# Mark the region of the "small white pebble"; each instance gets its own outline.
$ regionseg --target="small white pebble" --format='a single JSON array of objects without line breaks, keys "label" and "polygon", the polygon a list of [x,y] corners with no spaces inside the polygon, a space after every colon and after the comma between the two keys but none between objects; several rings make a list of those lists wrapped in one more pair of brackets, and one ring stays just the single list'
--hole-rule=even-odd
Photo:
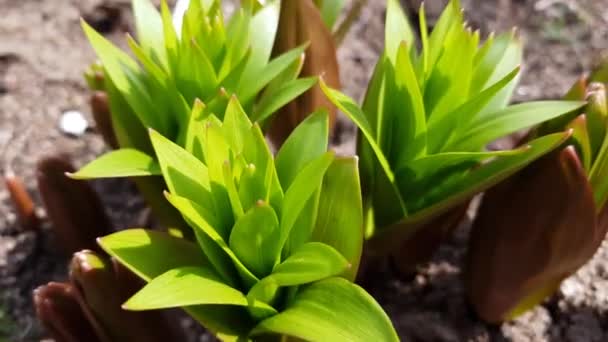
[{"label": "small white pebble", "polygon": [[579,296],[584,290],[579,281],[578,282],[575,278],[571,278],[566,280],[561,284],[560,289],[560,290],[564,297],[571,298],[573,298]]},{"label": "small white pebble", "polygon": [[60,119],[59,126],[60,129],[63,133],[75,136],[80,136],[85,133],[88,127],[88,123],[81,112],[72,110],[63,113]]}]

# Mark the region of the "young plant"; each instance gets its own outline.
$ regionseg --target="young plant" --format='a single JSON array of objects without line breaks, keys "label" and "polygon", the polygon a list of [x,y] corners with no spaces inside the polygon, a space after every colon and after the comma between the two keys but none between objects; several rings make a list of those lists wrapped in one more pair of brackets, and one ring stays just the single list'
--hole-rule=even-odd
[{"label": "young plant", "polygon": [[255,339],[263,335],[282,335],[308,340],[363,341],[395,341],[397,337],[389,319],[372,297],[352,282],[358,269],[363,240],[362,207],[356,158],[335,158],[333,152],[328,152],[328,116],[326,112],[314,113],[301,123],[273,158],[258,124],[252,124],[236,98],[232,96],[222,120],[211,114],[203,115],[203,106],[199,101],[194,107],[184,149],[154,130],[149,131],[156,158],[127,150],[133,158],[123,159],[121,165],[102,158],[78,172],[76,176],[119,176],[144,171],[149,174],[162,174],[169,190],[165,196],[191,226],[196,238],[194,242],[165,233],[135,229],[119,232],[99,239],[101,248],[149,283],[122,306],[130,310],[145,310],[182,307],[203,325],[223,339]]},{"label": "young plant", "polygon": [[338,92],[322,85],[328,97],[358,125],[361,135],[358,145],[368,227],[366,232],[372,253],[394,252],[397,266],[406,271],[430,255],[441,241],[458,223],[472,197],[508,177],[561,144],[569,136],[569,132],[552,134],[529,142],[526,146],[511,151],[486,151],[486,145],[496,139],[580,108],[583,101],[545,101],[508,105],[519,74],[522,51],[521,43],[513,32],[491,37],[481,45],[479,32],[473,32],[465,24],[459,1],[450,0],[430,36],[427,30],[424,8],[420,10],[421,51],[417,51],[413,32],[397,0],[388,0],[387,7],[385,49],[376,67],[361,109],[353,100]]},{"label": "young plant", "polygon": [[[270,1],[254,13],[250,5],[238,8],[228,23],[224,22],[220,0],[191,1],[183,17],[183,23],[178,31],[173,25],[171,15],[165,1],[161,1],[161,13],[147,0],[132,0],[138,41],[128,36],[127,41],[133,57],[112,44],[83,21],[82,26],[101,63],[87,72],[86,77],[91,88],[105,91],[108,97],[113,131],[120,148],[133,149],[152,155],[152,148],[146,129],[151,128],[183,147],[194,100],[201,99],[207,106],[206,110],[221,118],[229,99],[229,94],[237,94],[252,120],[263,124],[276,111],[316,84],[316,77],[297,79],[299,68],[303,60],[304,45],[286,52],[275,58],[270,59],[278,24],[280,4],[278,0]],[[165,185],[157,179],[136,180],[142,193],[159,218],[171,227],[182,225],[176,212],[168,210],[159,196]]]},{"label": "young plant", "polygon": [[511,319],[534,307],[556,291],[563,280],[573,274],[593,256],[603,241],[608,230],[608,210],[606,204],[608,197],[608,114],[607,93],[604,83],[608,80],[599,72],[576,83],[566,98],[582,100],[586,98],[588,102],[583,114],[575,114],[552,120],[537,129],[537,134],[566,130],[573,132],[571,138],[559,149],[533,163],[506,182],[491,189],[486,193],[472,230],[466,273],[467,293],[475,309],[482,318],[489,322],[499,322]]}]

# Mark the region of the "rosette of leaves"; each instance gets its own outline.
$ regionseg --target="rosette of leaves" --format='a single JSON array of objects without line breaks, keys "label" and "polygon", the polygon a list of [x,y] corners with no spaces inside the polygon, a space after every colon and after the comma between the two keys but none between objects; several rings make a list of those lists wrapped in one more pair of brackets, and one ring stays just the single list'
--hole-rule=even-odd
[{"label": "rosette of leaves", "polygon": [[535,135],[569,129],[572,133],[572,137],[558,149],[528,166],[506,182],[491,189],[486,193],[477,218],[473,226],[467,263],[466,282],[468,295],[478,315],[488,322],[499,322],[511,319],[534,307],[556,291],[564,279],[573,274],[593,256],[605,238],[608,227],[608,210],[606,204],[608,197],[608,117],[607,93],[604,83],[608,80],[600,71],[576,83],[565,98],[589,101],[582,114],[576,113],[550,121],[536,130]]},{"label": "rosette of leaves", "polygon": [[[145,169],[150,174],[162,174],[168,186],[167,199],[183,216],[195,232],[196,242],[163,233],[134,228],[98,239],[102,248],[147,282],[146,286],[122,306],[130,310],[145,310],[182,307],[204,326],[224,340],[255,339],[264,335],[284,335],[306,340],[358,341],[394,341],[397,337],[389,319],[372,297],[352,282],[357,271],[363,242],[362,206],[356,157],[338,158],[328,151],[328,116],[326,112],[316,112],[300,124],[273,158],[258,124],[252,124],[236,98],[232,96],[222,120],[211,114],[202,116],[202,104],[195,105],[184,149],[156,131],[149,130],[155,157],[132,151],[130,157],[119,162],[103,158],[79,171],[80,175],[123,175]],[[135,152],[144,163],[135,162]]]},{"label": "rosette of leaves", "polygon": [[[183,17],[183,23],[178,31],[174,25],[166,2],[162,0],[160,14],[148,0],[132,0],[138,41],[127,35],[130,54],[115,46],[83,21],[82,26],[101,63],[94,66],[85,74],[91,89],[106,91],[108,98],[113,134],[121,148],[132,148],[153,156],[152,147],[146,129],[151,128],[183,147],[194,100],[201,99],[207,106],[206,110],[221,118],[228,102],[230,94],[237,94],[251,120],[263,124],[273,113],[316,84],[316,77],[297,78],[303,62],[304,44],[271,59],[272,52],[279,19],[280,1],[271,1],[254,12],[249,0],[237,9],[228,22],[224,21],[220,0],[192,0]],[[174,212],[163,206],[164,201],[159,197],[164,186],[159,179],[138,180],[139,188],[161,220],[170,225],[181,225]]]},{"label": "rosette of leaves", "polygon": [[465,23],[459,1],[453,0],[446,7],[432,32],[428,33],[423,7],[420,12],[421,50],[416,49],[414,34],[397,0],[389,0],[387,4],[385,51],[378,62],[361,109],[352,99],[323,85],[326,95],[356,123],[360,131],[358,153],[361,159],[361,173],[365,202],[370,252],[380,254],[393,251],[397,266],[408,272],[415,263],[428,257],[461,219],[472,197],[508,177],[561,144],[569,136],[568,132],[556,133],[531,141],[521,148],[507,151],[487,151],[486,145],[498,138],[576,110],[584,104],[579,101],[545,101],[508,105],[520,71],[522,48],[520,41],[513,33],[491,36],[481,45],[479,32],[473,32]]}]

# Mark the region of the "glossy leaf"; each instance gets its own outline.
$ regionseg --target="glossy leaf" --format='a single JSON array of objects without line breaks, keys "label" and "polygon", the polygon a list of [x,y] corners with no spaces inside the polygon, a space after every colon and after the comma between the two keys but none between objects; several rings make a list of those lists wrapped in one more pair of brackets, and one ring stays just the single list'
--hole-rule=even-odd
[{"label": "glossy leaf", "polygon": [[260,280],[250,291],[247,295],[249,300],[260,300],[264,302],[271,301],[276,292],[279,287],[303,285],[311,283],[343,273],[350,265],[346,259],[330,246],[319,242],[309,242],[301,246],[290,255],[286,260],[276,266],[270,275]]},{"label": "glossy leaf", "polygon": [[304,166],[327,151],[328,121],[328,114],[324,111],[320,111],[312,114],[298,126],[285,142],[277,154],[275,162],[279,179],[283,188],[288,189],[293,180]]},{"label": "glossy leaf", "polygon": [[[130,310],[143,310],[160,309],[198,305],[225,305],[248,306],[247,298],[239,291],[224,284],[216,273],[209,268],[195,267],[182,267],[172,269],[153,279],[141,290],[123,304],[124,308]],[[258,303],[260,308],[276,313],[274,309],[262,303]]]},{"label": "glossy leaf", "polygon": [[70,178],[79,179],[110,178],[121,177],[149,176],[161,174],[160,166],[153,158],[135,149],[121,149],[115,151],[109,152],[91,162],[83,167],[77,172],[69,174]]},{"label": "glossy leaf", "polygon": [[334,159],[334,153],[330,151],[307,164],[297,175],[287,190],[285,194],[282,212],[280,222],[280,239],[279,245],[282,248],[287,240],[301,211],[304,207],[306,203],[320,186],[326,171],[329,167]]},{"label": "glossy leaf", "polygon": [[521,129],[532,126],[579,109],[584,105],[584,102],[568,101],[538,101],[514,105],[488,116],[482,120],[476,120],[470,124],[466,134],[461,137],[452,145],[451,149],[472,150],[477,150],[482,148],[487,144],[496,139],[510,133],[515,132]]},{"label": "glossy leaf", "polygon": [[312,233],[312,240],[321,242],[331,246],[347,259],[351,266],[343,275],[347,279],[354,280],[357,273],[363,246],[363,214],[361,194],[361,187],[359,183],[358,162],[356,157],[345,158],[337,157],[326,172],[321,191],[316,224]]},{"label": "glossy leaf", "polygon": [[272,271],[280,252],[279,239],[279,221],[273,209],[267,203],[259,202],[237,221],[232,229],[229,242],[230,247],[241,261],[242,260],[246,267],[259,277],[268,274]]},{"label": "glossy leaf", "polygon": [[107,253],[118,260],[131,271],[143,279],[148,281],[171,269],[187,266],[205,266],[209,263],[196,244],[183,239],[174,237],[166,233],[137,229],[129,229],[99,238],[98,243]]},{"label": "glossy leaf", "polygon": [[369,341],[399,341],[398,337],[392,326],[388,317],[374,299],[358,286],[340,278],[332,278],[312,284],[298,293],[289,307],[284,311],[261,322],[252,332],[253,336],[262,335],[268,333],[276,333],[311,341],[330,340]]}]

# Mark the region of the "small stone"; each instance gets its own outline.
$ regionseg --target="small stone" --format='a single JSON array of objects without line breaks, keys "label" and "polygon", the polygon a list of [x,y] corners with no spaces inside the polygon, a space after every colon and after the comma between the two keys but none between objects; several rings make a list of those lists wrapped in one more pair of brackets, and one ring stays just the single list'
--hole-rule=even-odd
[{"label": "small stone", "polygon": [[88,122],[86,120],[81,112],[72,110],[63,113],[60,119],[59,126],[61,131],[66,134],[78,137],[84,134],[89,126]]}]

